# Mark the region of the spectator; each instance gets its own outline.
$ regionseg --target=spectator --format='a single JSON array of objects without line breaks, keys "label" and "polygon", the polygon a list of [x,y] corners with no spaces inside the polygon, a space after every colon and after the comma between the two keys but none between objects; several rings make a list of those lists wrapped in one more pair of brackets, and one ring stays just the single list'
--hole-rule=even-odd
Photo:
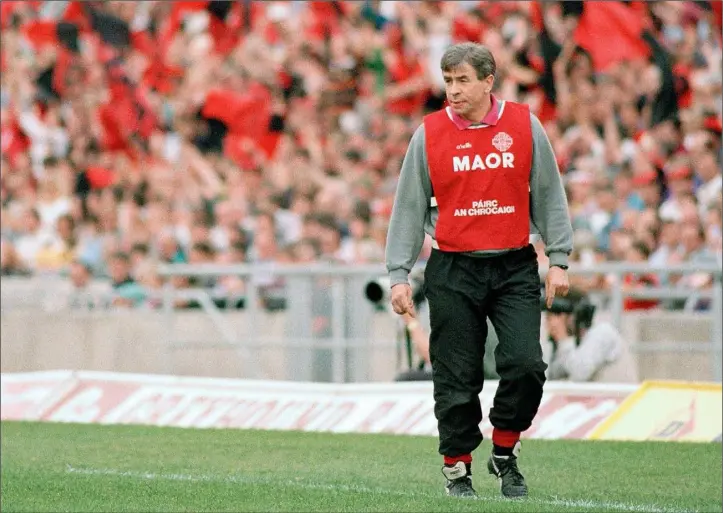
[{"label": "spectator", "polygon": [[719,265],[721,264],[723,249],[723,232],[722,228],[723,218],[723,209],[720,201],[708,209],[704,223],[706,227],[706,236],[707,248],[710,253],[714,255]]},{"label": "spectator", "polygon": [[[631,290],[647,287],[654,287],[659,285],[657,277],[651,273],[640,274],[636,273],[629,273],[623,276],[622,284],[624,289]],[[647,245],[641,241],[635,240],[628,250],[627,260],[632,263],[642,263],[648,261],[650,255],[650,251]],[[645,310],[654,308],[658,305],[658,301],[653,299],[638,299],[631,297],[626,297],[623,302],[623,306],[624,310]]]},{"label": "spectator", "polygon": [[28,272],[23,266],[19,259],[14,247],[10,241],[4,238],[0,239],[0,275],[5,276],[20,275],[20,276],[29,274]]},{"label": "spectator", "polygon": [[546,329],[549,339],[548,362],[548,379],[555,380],[565,379],[580,382],[638,383],[638,372],[628,344],[613,326],[605,322],[593,323],[595,308],[581,291],[572,289],[565,298],[556,298],[551,308],[547,309],[545,319]]},{"label": "spectator", "polygon": [[[712,264],[717,262],[716,256],[705,246],[705,231],[702,225],[697,221],[693,223],[687,223],[683,224],[680,235],[680,244],[669,260],[669,263]],[[697,289],[701,290],[710,288],[712,284],[712,277],[706,273],[696,273],[683,276],[671,275],[670,281],[678,287],[685,289]],[[694,295],[689,304],[702,309],[709,307],[709,301],[698,301]],[[672,304],[674,308],[682,308],[687,302],[677,301]]]},{"label": "spectator", "polygon": [[24,217],[24,233],[18,237],[15,243],[15,250],[20,260],[22,266],[29,270],[34,271],[42,270],[44,262],[38,262],[38,256],[44,256],[49,253],[57,253],[63,251],[62,243],[54,233],[43,229],[41,222],[41,217],[36,209],[32,208],[26,210]]},{"label": "spectator", "polygon": [[666,179],[670,195],[661,205],[659,209],[660,218],[668,219],[683,220],[682,204],[685,198],[693,193],[694,188],[692,178],[692,174],[687,161],[683,159],[679,159],[670,163],[666,175]]},{"label": "spectator", "polygon": [[[216,256],[216,252],[210,244],[206,242],[196,242],[190,250],[189,259],[189,263],[196,265],[208,265],[214,263]],[[191,285],[195,287],[207,288],[213,288],[215,285],[215,278],[211,277],[193,277],[190,281]]]},{"label": "spectator", "polygon": [[707,151],[698,157],[695,167],[695,172],[696,176],[700,182],[696,194],[701,211],[701,215],[704,215],[716,202],[720,203],[721,193],[723,185],[723,176],[721,173],[721,163],[712,151]]},{"label": "spectator", "polygon": [[109,259],[109,271],[112,289],[112,294],[111,305],[115,307],[133,307],[142,305],[147,298],[147,292],[135,280],[131,275],[131,269],[130,258],[128,254],[121,252],[114,252]]},{"label": "spectator", "polygon": [[56,294],[46,296],[46,309],[51,310],[67,309],[88,311],[109,308],[112,295],[111,285],[105,280],[94,280],[92,267],[81,260],[76,259],[70,265],[70,269],[68,286],[56,292]]},{"label": "spectator", "polygon": [[65,271],[75,256],[76,245],[75,226],[75,221],[73,217],[66,214],[61,217],[57,220],[55,232],[58,234],[58,244],[45,245],[36,256],[37,266],[39,270],[50,271]]},{"label": "spectator", "polygon": [[[245,305],[246,285],[245,279],[237,275],[220,276],[216,281],[212,293],[215,302],[218,306],[229,308],[229,307],[240,308]],[[226,250],[216,254],[216,263],[220,265],[227,265],[238,264],[246,262],[246,245],[237,242],[233,244]]]}]

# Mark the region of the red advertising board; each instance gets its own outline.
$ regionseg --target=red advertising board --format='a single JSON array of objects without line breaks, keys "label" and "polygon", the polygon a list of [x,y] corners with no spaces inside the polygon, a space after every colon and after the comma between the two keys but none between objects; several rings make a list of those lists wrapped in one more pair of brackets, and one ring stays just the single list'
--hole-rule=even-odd
[{"label": "red advertising board", "polygon": [[64,393],[70,392],[74,385],[73,373],[69,371],[53,371],[49,372],[37,372],[18,374],[0,374],[0,420],[37,420],[45,407],[60,399]]},{"label": "red advertising board", "polygon": [[[227,428],[437,435],[431,383],[322,384],[188,378],[79,372],[72,374],[72,379],[59,383],[52,400],[22,401],[17,398],[41,387],[32,388],[3,385],[2,401],[10,400],[11,407],[3,410],[3,419],[31,418],[44,421],[113,424],[129,424],[205,428]],[[533,425],[524,435],[528,438],[586,438],[589,432],[609,415],[637,387],[626,385],[595,385],[556,383],[547,383],[541,407]],[[489,382],[481,395],[482,408],[486,418],[497,384]],[[491,427],[486,419],[480,424],[486,437],[491,435]]]}]

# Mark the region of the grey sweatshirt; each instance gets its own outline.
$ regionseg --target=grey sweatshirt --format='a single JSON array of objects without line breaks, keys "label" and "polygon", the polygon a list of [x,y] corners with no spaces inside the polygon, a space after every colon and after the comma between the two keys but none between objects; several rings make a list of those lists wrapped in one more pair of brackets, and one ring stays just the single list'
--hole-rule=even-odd
[{"label": "grey sweatshirt", "polygon": [[[427,159],[424,127],[422,123],[412,137],[402,165],[387,237],[386,252],[386,263],[391,285],[407,282],[409,273],[419,256],[426,232],[434,239],[438,208],[430,206],[433,194]],[[572,250],[573,234],[565,192],[551,145],[538,118],[531,113],[531,122],[533,145],[532,166],[530,178],[530,233],[541,235],[551,265],[567,265],[568,257]],[[506,251],[482,251],[464,254],[481,257],[498,255]]]}]

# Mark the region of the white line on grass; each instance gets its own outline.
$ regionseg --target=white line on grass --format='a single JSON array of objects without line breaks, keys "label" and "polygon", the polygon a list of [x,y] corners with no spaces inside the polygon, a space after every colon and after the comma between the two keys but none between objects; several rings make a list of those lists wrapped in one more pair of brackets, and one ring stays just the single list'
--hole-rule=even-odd
[{"label": "white line on grass", "polygon": [[[203,474],[193,475],[189,474],[125,471],[116,469],[90,468],[81,468],[68,465],[66,472],[85,475],[125,477],[138,479],[195,482],[202,482],[269,485],[271,484],[309,489],[414,497],[439,498],[445,495],[366,487],[357,485],[348,485],[289,480],[281,481],[256,476],[240,475],[229,475],[223,476]],[[648,504],[636,504],[617,502],[564,499],[556,497],[545,498],[525,498],[524,502],[542,505],[566,507],[576,509],[605,509],[625,512],[648,513],[681,513],[681,510],[666,508]],[[480,496],[479,500],[507,502],[509,500],[499,496]]]}]

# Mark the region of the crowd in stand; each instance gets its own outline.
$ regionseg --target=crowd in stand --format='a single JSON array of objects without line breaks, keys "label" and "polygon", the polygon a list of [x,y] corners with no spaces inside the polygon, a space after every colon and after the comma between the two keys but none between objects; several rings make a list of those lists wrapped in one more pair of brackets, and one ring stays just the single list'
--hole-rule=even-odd
[{"label": "crowd in stand", "polygon": [[[86,290],[93,281],[110,294],[110,304],[152,307],[162,284],[157,263],[336,262],[352,265],[383,262],[387,225],[405,147],[424,114],[444,106],[444,85],[439,68],[440,55],[449,44],[465,40],[481,41],[493,51],[498,67],[494,95],[527,104],[544,123],[566,185],[576,237],[572,261],[589,267],[604,261],[650,262],[655,265],[721,262],[721,2],[378,2],[229,2],[207,1],[81,2],[3,1],[1,9],[1,170],[2,234],[0,252],[3,275],[65,275],[75,290]],[[669,285],[704,289],[711,284],[710,274],[679,276],[654,274],[624,276],[624,286]],[[243,297],[245,282],[235,276],[212,280],[177,280],[176,286],[202,285],[224,300]],[[611,286],[609,276],[579,278],[577,285],[592,291]],[[625,308],[672,307],[653,300],[630,300]],[[280,285],[269,279],[269,290]]]}]

